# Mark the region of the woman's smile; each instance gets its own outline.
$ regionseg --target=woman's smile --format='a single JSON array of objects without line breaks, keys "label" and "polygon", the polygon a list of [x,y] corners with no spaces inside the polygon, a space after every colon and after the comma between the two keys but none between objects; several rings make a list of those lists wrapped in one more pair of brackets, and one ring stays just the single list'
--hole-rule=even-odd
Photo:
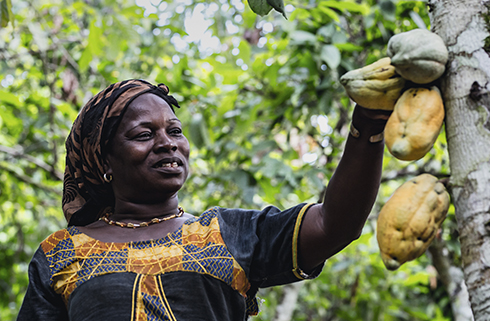
[{"label": "woman's smile", "polygon": [[182,173],[183,169],[183,161],[179,158],[164,158],[156,163],[152,166],[155,170],[156,169],[161,172],[168,173],[178,174]]},{"label": "woman's smile", "polygon": [[171,168],[176,168],[180,165],[177,164],[177,162],[173,162],[171,163],[162,163],[160,166],[160,164],[155,167],[156,168],[168,168],[173,167]]}]

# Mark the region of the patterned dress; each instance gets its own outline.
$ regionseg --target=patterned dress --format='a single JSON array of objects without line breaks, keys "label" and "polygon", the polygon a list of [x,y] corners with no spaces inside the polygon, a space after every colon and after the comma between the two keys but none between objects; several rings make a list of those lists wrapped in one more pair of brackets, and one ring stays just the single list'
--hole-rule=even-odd
[{"label": "patterned dress", "polygon": [[281,211],[275,207],[268,207],[261,211],[236,209],[211,208],[198,217],[186,220],[182,227],[160,239],[125,243],[101,242],[82,233],[74,226],[53,233],[42,243],[32,259],[29,270],[29,286],[17,320],[93,320],[246,320],[248,316],[257,314],[258,310],[256,295],[258,288],[289,283],[317,276],[321,270],[321,265],[308,275],[299,269],[297,259],[297,246],[299,229],[303,216],[310,205],[301,204],[288,210]]}]

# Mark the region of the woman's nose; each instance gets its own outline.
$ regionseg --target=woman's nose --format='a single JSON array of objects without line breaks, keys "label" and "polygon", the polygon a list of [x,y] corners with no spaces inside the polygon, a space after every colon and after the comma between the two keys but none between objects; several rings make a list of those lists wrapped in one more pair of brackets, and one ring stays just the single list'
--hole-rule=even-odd
[{"label": "woman's nose", "polygon": [[175,151],[177,150],[177,146],[176,144],[170,136],[165,133],[157,135],[157,138],[155,142],[155,147],[154,145],[155,152],[162,151],[162,150],[167,152],[170,151]]}]

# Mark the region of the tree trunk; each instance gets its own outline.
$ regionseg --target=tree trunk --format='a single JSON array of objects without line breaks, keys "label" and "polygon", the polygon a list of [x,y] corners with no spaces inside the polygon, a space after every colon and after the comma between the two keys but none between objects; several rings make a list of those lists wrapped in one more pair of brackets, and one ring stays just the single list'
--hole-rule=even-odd
[{"label": "tree trunk", "polygon": [[468,290],[475,320],[490,320],[490,118],[490,97],[488,93],[490,74],[490,58],[485,49],[485,43],[489,38],[487,1],[471,0],[428,0],[432,31],[441,36],[449,50],[449,59],[446,73],[442,79],[441,85],[446,111],[446,131],[451,170],[450,189],[455,207],[460,237],[464,277]]},{"label": "tree trunk", "polygon": [[451,260],[445,253],[447,250],[443,241],[435,238],[428,249],[433,264],[436,269],[440,279],[449,296],[451,303],[451,307],[453,314],[453,321],[472,321],[474,320],[469,300],[467,288],[463,278],[463,273],[461,269],[451,265]]}]

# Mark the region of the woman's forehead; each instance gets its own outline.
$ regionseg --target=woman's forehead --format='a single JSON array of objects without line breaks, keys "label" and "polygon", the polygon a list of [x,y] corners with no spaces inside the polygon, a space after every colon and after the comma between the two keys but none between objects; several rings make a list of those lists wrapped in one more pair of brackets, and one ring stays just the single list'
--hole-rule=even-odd
[{"label": "woman's forehead", "polygon": [[126,114],[134,114],[134,113],[138,114],[147,112],[148,113],[163,113],[167,114],[167,113],[171,114],[173,118],[177,118],[173,110],[169,104],[165,100],[158,96],[150,93],[148,93],[137,97],[131,102],[127,108]]},{"label": "woman's forehead", "polygon": [[162,98],[158,96],[151,93],[146,93],[141,95],[140,95],[133,100],[129,105],[128,108],[135,107],[140,108],[144,108],[150,105],[158,107],[163,107],[164,106],[170,109],[171,111],[171,108],[169,104]]},{"label": "woman's forehead", "polygon": [[136,123],[144,122],[147,123],[159,119],[165,121],[180,121],[175,114],[173,110],[165,100],[158,96],[151,94],[144,94],[134,99],[128,106],[123,116],[121,123],[121,127],[133,126]]}]

